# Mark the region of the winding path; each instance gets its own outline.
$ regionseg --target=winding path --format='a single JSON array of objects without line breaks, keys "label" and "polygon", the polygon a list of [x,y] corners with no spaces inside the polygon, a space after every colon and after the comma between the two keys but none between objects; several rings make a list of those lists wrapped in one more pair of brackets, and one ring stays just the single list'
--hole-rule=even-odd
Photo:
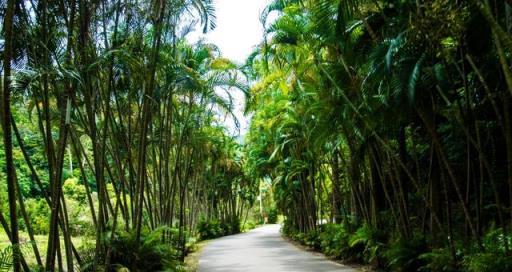
[{"label": "winding path", "polygon": [[355,272],[359,270],[357,270],[328,260],[324,257],[319,255],[304,251],[284,240],[279,233],[280,225],[267,225],[242,234],[228,236],[209,242],[203,250],[199,258],[199,272],[281,272],[285,271],[302,272],[328,272],[332,271]]}]

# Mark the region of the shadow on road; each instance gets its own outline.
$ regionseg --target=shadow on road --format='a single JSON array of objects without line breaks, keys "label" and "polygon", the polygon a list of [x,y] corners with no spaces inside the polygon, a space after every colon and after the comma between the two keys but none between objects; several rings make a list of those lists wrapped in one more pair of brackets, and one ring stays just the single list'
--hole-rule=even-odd
[{"label": "shadow on road", "polygon": [[280,225],[267,225],[246,233],[220,238],[209,243],[205,248],[200,257],[199,264],[199,272],[226,272],[245,271],[249,272],[262,271],[273,271],[277,272],[286,271],[292,271],[296,272],[307,271],[325,272],[336,271],[356,271],[358,270],[332,262],[323,257],[301,250],[284,240],[279,233]]}]

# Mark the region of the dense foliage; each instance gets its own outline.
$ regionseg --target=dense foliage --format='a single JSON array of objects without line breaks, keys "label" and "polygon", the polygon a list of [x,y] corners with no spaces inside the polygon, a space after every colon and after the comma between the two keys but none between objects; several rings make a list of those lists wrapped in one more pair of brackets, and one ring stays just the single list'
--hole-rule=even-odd
[{"label": "dense foliage", "polygon": [[[190,45],[185,36],[197,26],[205,32],[215,27],[213,0],[163,0],[30,1],[0,0],[1,107],[2,145],[0,152],[0,223],[10,244],[0,251],[0,266],[15,270],[72,271],[178,271],[196,239],[211,239],[255,226],[252,219],[273,224],[284,218],[283,234],[333,258],[362,263],[392,271],[512,271],[512,139],[511,106],[512,86],[512,1],[499,0],[273,0],[260,16],[266,35],[242,67],[222,57],[217,46],[200,41]],[[233,89],[247,94],[247,113],[252,116],[249,132],[242,141],[229,133],[222,120],[233,113]]]},{"label": "dense foliage", "polygon": [[[511,270],[512,184],[512,137],[510,115],[512,76],[510,67],[512,10],[509,1],[389,0],[366,1],[322,0],[276,0],[269,5],[261,17],[267,31],[265,40],[248,61],[247,69],[256,83],[252,88],[248,108],[253,116],[246,143],[248,171],[256,178],[271,179],[277,207],[286,216],[284,233],[333,257],[368,263],[394,271],[507,271]],[[276,21],[266,21],[271,17],[277,17]]]},{"label": "dense foliage", "polygon": [[204,43],[189,44],[184,36],[198,26],[205,32],[215,27],[214,8],[210,0],[133,1],[129,0],[79,1],[0,1],[1,32],[0,51],[2,57],[2,146],[0,155],[1,205],[0,222],[5,232],[4,237],[12,242],[10,261],[3,260],[2,264],[13,265],[14,271],[40,269],[47,271],[108,271],[127,269],[135,271],[177,270],[195,238],[198,218],[217,221],[229,227],[225,234],[239,232],[242,219],[254,201],[257,188],[244,174],[241,147],[234,136],[230,135],[221,120],[233,110],[232,91],[247,91],[246,79],[235,64],[221,56],[215,45]]}]

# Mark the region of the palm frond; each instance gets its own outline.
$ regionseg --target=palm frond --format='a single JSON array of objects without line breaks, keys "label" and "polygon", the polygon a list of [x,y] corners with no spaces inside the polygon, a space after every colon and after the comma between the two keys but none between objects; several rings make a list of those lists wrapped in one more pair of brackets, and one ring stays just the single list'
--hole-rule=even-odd
[{"label": "palm frond", "polygon": [[415,64],[410,76],[408,83],[408,94],[409,102],[412,104],[414,102],[416,93],[416,88],[418,81],[420,77],[421,71],[422,62],[424,61],[426,55],[422,55],[420,59]]}]

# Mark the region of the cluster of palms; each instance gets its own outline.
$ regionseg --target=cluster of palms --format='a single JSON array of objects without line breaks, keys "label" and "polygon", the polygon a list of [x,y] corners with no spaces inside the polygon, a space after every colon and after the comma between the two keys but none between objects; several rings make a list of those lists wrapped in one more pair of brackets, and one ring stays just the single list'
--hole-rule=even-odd
[{"label": "cluster of palms", "polygon": [[[286,224],[291,230],[306,233],[317,230],[322,219],[345,224],[349,230],[362,225],[387,231],[381,243],[422,237],[429,249],[446,248],[454,264],[458,263],[464,253],[474,250],[480,252],[494,248],[506,255],[510,254],[510,228],[512,224],[512,139],[510,117],[510,100],[512,85],[510,65],[512,8],[506,1],[451,1],[447,0],[411,1],[378,0],[374,1],[276,0],[263,12],[262,21],[266,27],[266,40],[249,60],[249,69],[257,83],[252,89],[248,108],[254,115],[247,140],[248,171],[256,178],[272,178],[277,205],[287,218]],[[489,244],[483,238],[487,232],[500,233],[500,238]],[[277,19],[270,24],[265,18],[277,12]]]},{"label": "cluster of palms", "polygon": [[[218,113],[229,114],[232,104],[228,90],[235,87],[245,91],[245,85],[235,65],[220,56],[218,49],[207,44],[188,45],[184,37],[198,22],[206,31],[214,26],[213,6],[210,0],[139,1],[135,0],[73,1],[9,1],[2,5],[3,65],[2,119],[8,190],[10,222],[0,213],[0,220],[13,245],[14,271],[30,270],[26,260],[27,254],[33,254],[39,267],[47,271],[72,271],[84,261],[71,239],[66,203],[62,190],[66,158],[80,170],[80,183],[85,186],[96,238],[93,262],[87,265],[95,271],[110,269],[111,253],[110,241],[120,229],[133,234],[139,243],[144,229],[155,229],[161,226],[174,226],[178,227],[177,247],[181,260],[185,253],[186,234],[192,232],[199,216],[216,217],[237,224],[251,193],[243,188],[248,183],[243,176],[238,145],[217,120]],[[19,188],[13,157],[13,148],[22,152],[33,179],[51,210],[48,246],[43,252],[35,242]],[[33,166],[32,154],[25,149],[23,138],[18,129],[17,117],[26,113],[39,132],[34,136],[42,139],[46,167],[40,170]],[[19,246],[18,213],[22,216],[31,239],[32,252],[22,253]],[[170,241],[171,231],[162,233],[161,242]],[[113,187],[114,195],[107,190],[107,185]]]}]

